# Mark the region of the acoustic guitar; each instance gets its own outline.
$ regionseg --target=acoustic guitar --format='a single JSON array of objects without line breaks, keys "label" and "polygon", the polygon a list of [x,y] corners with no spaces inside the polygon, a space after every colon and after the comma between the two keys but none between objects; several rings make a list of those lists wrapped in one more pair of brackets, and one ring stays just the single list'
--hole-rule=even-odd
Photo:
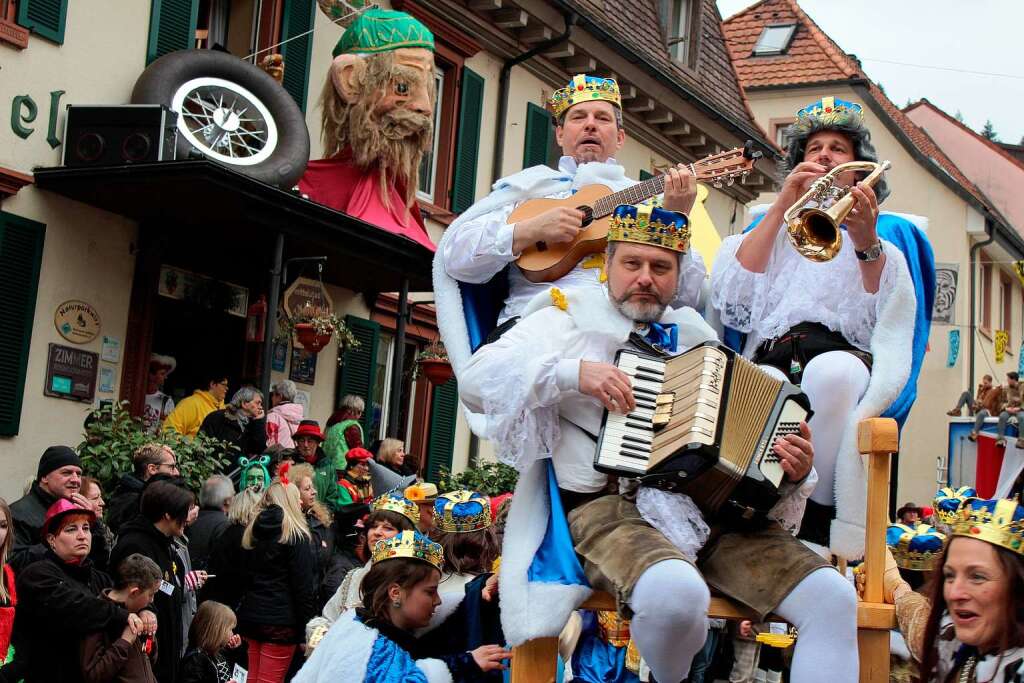
[{"label": "acoustic guitar", "polygon": [[[526,201],[513,211],[508,220],[509,224],[532,218],[555,207],[574,207],[584,213],[583,228],[572,243],[548,244],[542,241],[525,249],[516,261],[526,280],[537,283],[554,281],[569,273],[584,256],[605,251],[610,216],[616,207],[622,204],[636,204],[663,193],[665,186],[665,175],[659,175],[617,192],[603,185],[596,184],[583,187],[570,197],[562,199],[537,199]],[[689,165],[690,172],[698,180],[708,181],[718,188],[725,184],[732,185],[737,177],[745,177],[753,168],[754,162],[762,153],[754,150],[752,141],[748,141],[743,148],[736,148],[698,160]]]}]

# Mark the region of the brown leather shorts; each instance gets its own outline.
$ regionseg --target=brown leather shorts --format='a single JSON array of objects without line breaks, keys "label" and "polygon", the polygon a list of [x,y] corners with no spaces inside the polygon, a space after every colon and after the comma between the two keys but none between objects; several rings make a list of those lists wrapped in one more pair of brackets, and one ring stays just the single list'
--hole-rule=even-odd
[{"label": "brown leather shorts", "polygon": [[[753,609],[762,619],[779,605],[795,586],[813,570],[831,565],[778,525],[774,524],[763,529],[746,532],[723,531],[713,527],[711,537],[698,558],[696,565],[709,587]],[[668,559],[678,559],[693,564],[659,532],[643,520],[635,504],[618,495],[607,495],[575,508],[568,517],[576,552],[581,558],[586,576],[594,589],[608,592],[616,597],[620,613],[627,617],[632,616],[628,606],[633,588],[642,573],[655,564]]]}]

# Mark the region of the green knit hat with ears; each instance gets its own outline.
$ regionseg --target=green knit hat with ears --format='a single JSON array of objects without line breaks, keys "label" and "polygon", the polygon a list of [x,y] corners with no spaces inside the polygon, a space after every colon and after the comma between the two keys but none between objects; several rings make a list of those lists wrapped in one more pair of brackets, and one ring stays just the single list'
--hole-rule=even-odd
[{"label": "green knit hat with ears", "polygon": [[332,52],[333,57],[346,53],[357,54],[372,54],[404,48],[423,48],[434,51],[434,36],[423,23],[404,12],[374,8],[361,13],[345,31]]}]

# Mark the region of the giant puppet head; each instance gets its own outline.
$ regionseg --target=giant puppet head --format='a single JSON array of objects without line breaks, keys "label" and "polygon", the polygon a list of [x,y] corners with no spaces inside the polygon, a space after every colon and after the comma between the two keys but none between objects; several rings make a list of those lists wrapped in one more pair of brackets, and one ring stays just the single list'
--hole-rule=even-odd
[{"label": "giant puppet head", "polygon": [[379,169],[381,199],[387,204],[391,186],[400,187],[407,207],[414,203],[421,158],[431,147],[435,97],[433,35],[420,21],[403,12],[373,8],[360,13],[346,30],[333,51],[334,59],[321,97],[324,153],[331,158],[349,150],[354,163],[363,170]]}]

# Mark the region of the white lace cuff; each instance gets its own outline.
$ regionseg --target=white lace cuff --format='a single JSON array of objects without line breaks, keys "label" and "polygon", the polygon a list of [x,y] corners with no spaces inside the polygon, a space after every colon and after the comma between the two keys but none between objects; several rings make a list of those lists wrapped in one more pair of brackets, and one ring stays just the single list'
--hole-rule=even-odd
[{"label": "white lace cuff", "polygon": [[526,378],[535,379],[536,375],[518,367],[495,365],[490,377],[483,383],[480,391],[484,412],[487,416],[487,437],[495,443],[499,460],[523,473],[535,460],[550,457],[559,436],[559,419],[557,401],[550,405],[537,405],[533,390],[541,388],[528,383]]},{"label": "white lace cuff", "polygon": [[561,359],[556,366],[556,383],[560,391],[578,391],[579,387],[579,378],[581,359]]},{"label": "white lace cuff", "polygon": [[711,303],[719,312],[722,323],[742,332],[751,332],[756,322],[760,321],[764,314],[766,296],[770,283],[766,273],[756,273],[748,270],[736,259],[736,253],[743,239],[743,235],[735,235],[723,241],[713,267],[711,289]]},{"label": "white lace cuff", "polygon": [[786,530],[795,535],[799,529],[804,513],[807,500],[813,491],[818,481],[816,470],[812,467],[807,477],[797,485],[785,481],[780,488],[781,498],[769,512],[767,517],[777,522]]},{"label": "white lace cuff", "polygon": [[690,560],[695,561],[698,553],[706,542],[710,531],[699,509],[690,497],[684,494],[672,493],[655,488],[641,486],[637,494],[636,504],[643,519],[660,532]]}]

